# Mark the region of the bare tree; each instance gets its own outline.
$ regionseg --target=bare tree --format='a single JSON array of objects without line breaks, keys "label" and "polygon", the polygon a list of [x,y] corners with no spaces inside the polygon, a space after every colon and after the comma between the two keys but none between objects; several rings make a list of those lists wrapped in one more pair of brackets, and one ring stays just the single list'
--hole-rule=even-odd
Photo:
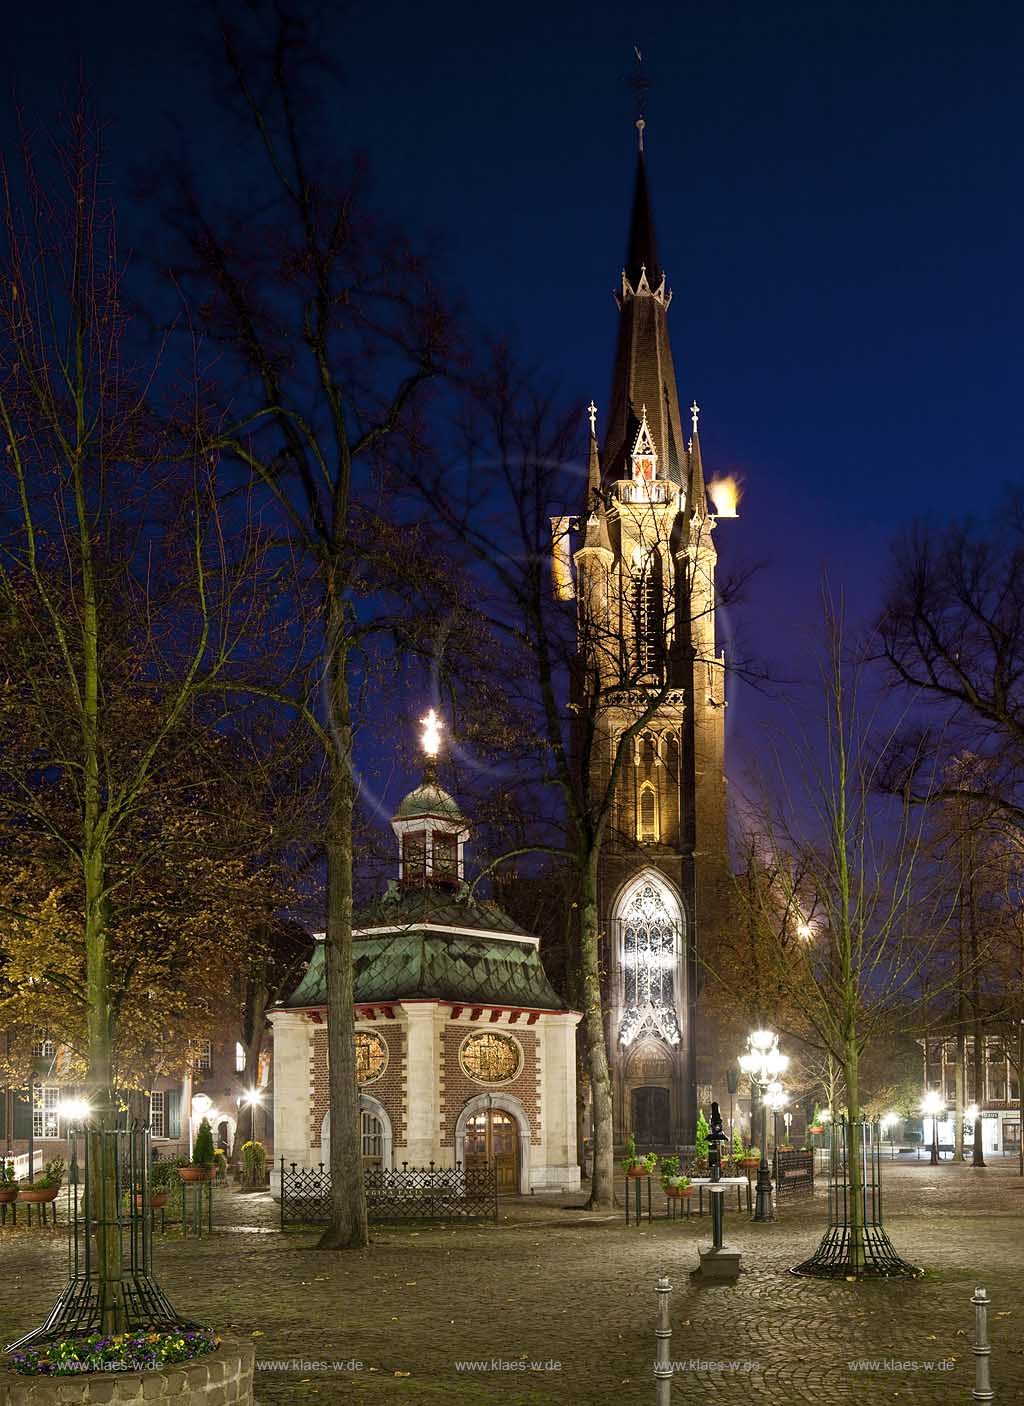
[{"label": "bare tree", "polygon": [[209,448],[189,387],[173,409],[158,404],[153,388],[156,367],[131,370],[125,352],[126,324],[112,213],[103,199],[99,153],[89,121],[80,108],[54,150],[52,171],[43,179],[28,146],[19,176],[3,167],[0,377],[3,519],[0,571],[7,667],[3,703],[8,743],[0,760],[0,806],[7,828],[60,853],[74,882],[84,963],[87,1082],[91,1105],[102,1330],[111,1333],[123,1326],[122,1268],[113,1144],[102,1133],[115,1127],[118,950],[113,919],[121,897],[163,838],[139,820],[157,797],[166,808],[177,768],[189,775],[196,748],[190,721],[208,705],[242,653],[273,638],[274,628],[261,613],[262,545],[240,498],[228,533],[218,510]]},{"label": "bare tree", "polygon": [[404,239],[373,216],[361,163],[340,161],[327,144],[321,106],[307,80],[325,66],[304,7],[280,4],[264,22],[223,25],[219,57],[247,154],[263,176],[249,203],[220,208],[207,186],[182,168],[169,221],[177,236],[176,271],[204,330],[227,353],[218,393],[231,398],[236,416],[213,440],[233,472],[259,485],[306,578],[301,590],[313,604],[312,629],[303,637],[307,686],[273,694],[307,720],[326,758],[326,951],[331,1120],[330,1162],[332,1218],[320,1241],[322,1248],[361,1247],[368,1239],[358,1118],[354,1041],[352,938],[353,743],[357,719],[351,672],[374,634],[399,631],[410,614],[403,596],[435,590],[442,608],[452,584],[395,495],[406,460],[418,444],[423,388],[440,373],[448,348],[449,325],[424,263]]},{"label": "bare tree", "polygon": [[[786,1010],[801,1010],[814,1046],[841,1071],[849,1123],[850,1232],[845,1263],[849,1274],[858,1275],[871,1268],[865,1237],[864,1190],[860,1174],[860,1129],[865,1100],[863,1065],[866,1047],[888,1034],[917,998],[952,917],[953,903],[934,862],[927,830],[927,815],[908,794],[890,799],[879,795],[878,778],[900,733],[864,717],[859,692],[860,668],[844,661],[841,616],[827,604],[828,654],[823,668],[824,746],[820,756],[812,748],[798,769],[809,779],[804,807],[813,819],[802,822],[799,802],[790,813],[768,819],[759,844],[769,852],[797,856],[796,867],[813,895],[814,910],[802,942],[790,942],[787,925],[764,925],[763,936],[777,951],[773,969]],[[785,863],[777,869],[784,876],[793,870]]]}]

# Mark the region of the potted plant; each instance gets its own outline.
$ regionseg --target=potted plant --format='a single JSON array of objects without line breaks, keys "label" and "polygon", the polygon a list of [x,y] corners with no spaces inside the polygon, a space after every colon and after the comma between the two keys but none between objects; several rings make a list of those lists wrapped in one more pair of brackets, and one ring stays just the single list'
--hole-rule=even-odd
[{"label": "potted plant", "polygon": [[14,1202],[18,1196],[18,1187],[14,1172],[14,1163],[6,1160],[0,1160],[0,1205],[5,1205]]},{"label": "potted plant", "polygon": [[48,1204],[56,1200],[61,1188],[65,1171],[65,1161],[58,1157],[45,1162],[43,1172],[32,1180],[23,1182],[19,1189],[19,1199],[25,1202],[36,1204],[41,1203]]},{"label": "potted plant", "polygon": [[173,1187],[179,1179],[178,1174],[179,1170],[178,1159],[162,1159],[151,1165],[149,1184],[150,1188],[150,1205],[152,1209],[160,1209],[166,1205]]},{"label": "potted plant", "polygon": [[680,1159],[676,1154],[662,1158],[659,1167],[661,1186],[669,1195],[669,1185],[673,1178],[678,1178],[680,1171]]},{"label": "potted plant", "polygon": [[810,1134],[819,1135],[824,1132],[824,1127],[822,1123],[820,1110],[816,1105],[813,1116],[812,1121],[807,1130]]},{"label": "potted plant", "polygon": [[250,1140],[243,1144],[241,1149],[242,1163],[242,1185],[248,1188],[263,1188],[266,1183],[266,1152],[263,1144],[255,1140]]},{"label": "potted plant", "polygon": [[214,1152],[213,1174],[217,1181],[225,1181],[227,1177],[228,1165],[227,1154],[224,1149],[217,1147]]},{"label": "potted plant", "polygon": [[674,1199],[692,1196],[693,1190],[689,1177],[684,1174],[676,1174],[662,1181],[667,1196]]},{"label": "potted plant", "polygon": [[657,1155],[652,1152],[642,1157],[637,1155],[635,1139],[631,1134],[626,1146],[626,1155],[621,1164],[628,1177],[641,1177],[651,1175],[657,1164]]},{"label": "potted plant", "polygon": [[208,1119],[203,1117],[196,1135],[191,1162],[178,1167],[179,1178],[185,1182],[194,1182],[210,1180],[213,1173],[214,1157],[214,1145],[212,1131]]},{"label": "potted plant", "polygon": [[749,1172],[752,1169],[759,1167],[761,1158],[761,1150],[755,1146],[750,1146],[745,1149],[743,1155],[739,1160],[741,1166]]}]

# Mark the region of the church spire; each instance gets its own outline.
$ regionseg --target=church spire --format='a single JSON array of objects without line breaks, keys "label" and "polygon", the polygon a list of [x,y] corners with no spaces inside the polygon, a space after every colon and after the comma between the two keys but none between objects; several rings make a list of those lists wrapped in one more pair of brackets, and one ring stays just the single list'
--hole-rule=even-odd
[{"label": "church spire", "polygon": [[601,483],[601,467],[596,432],[597,407],[592,399],[588,409],[590,425],[586,503],[584,508],[583,524],[585,528],[583,550],[592,549],[611,558],[611,545],[607,523],[607,518]]},{"label": "church spire", "polygon": [[643,117],[637,122],[638,142],[633,198],[626,257],[618,303],[620,311],[618,336],[602,462],[606,485],[634,478],[632,457],[646,407],[647,424],[661,477],[684,491],[687,485],[685,444],[666,319],[671,297],[657,251],[644,147],[645,125]]},{"label": "church spire", "polygon": [[638,146],[632,210],[625,267],[625,273],[634,289],[638,287],[644,274],[651,289],[657,289],[662,278],[657,256],[653,217],[647,179],[644,146],[645,120],[641,118],[637,120]]}]

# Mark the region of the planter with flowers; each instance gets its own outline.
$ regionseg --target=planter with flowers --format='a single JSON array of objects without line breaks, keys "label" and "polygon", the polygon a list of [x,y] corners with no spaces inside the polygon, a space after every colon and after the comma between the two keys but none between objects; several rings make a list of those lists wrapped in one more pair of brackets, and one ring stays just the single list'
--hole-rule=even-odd
[{"label": "planter with flowers", "polygon": [[641,1157],[637,1154],[635,1140],[631,1134],[626,1146],[626,1154],[621,1164],[627,1177],[637,1178],[651,1175],[654,1171],[658,1160],[656,1154],[652,1152]]},{"label": "planter with flowers", "polygon": [[[0,1400],[7,1406],[35,1406],[36,1402],[58,1400],[71,1406],[83,1406],[100,1401],[145,1400],[147,1405],[199,1406],[230,1401],[237,1406],[253,1406],[254,1347],[250,1344],[221,1338],[204,1329],[150,1330],[138,1329],[114,1335],[88,1334],[13,1351],[0,1364]],[[55,1379],[48,1385],[39,1378]]]},{"label": "planter with flowers", "polygon": [[19,1189],[14,1172],[14,1163],[4,1159],[0,1161],[0,1205],[12,1204],[17,1198]]},{"label": "planter with flowers", "polygon": [[745,1149],[743,1156],[739,1159],[739,1165],[748,1172],[759,1167],[761,1158],[761,1150],[754,1145]]},{"label": "planter with flowers", "polygon": [[43,1172],[30,1181],[24,1181],[18,1190],[19,1200],[31,1204],[49,1204],[56,1200],[62,1186],[65,1170],[65,1161],[60,1157],[51,1159],[45,1163]]}]

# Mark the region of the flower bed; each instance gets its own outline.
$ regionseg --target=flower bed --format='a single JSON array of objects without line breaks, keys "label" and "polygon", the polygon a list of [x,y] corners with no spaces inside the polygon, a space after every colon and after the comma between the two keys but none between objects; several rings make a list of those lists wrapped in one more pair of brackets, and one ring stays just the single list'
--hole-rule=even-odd
[{"label": "flower bed", "polygon": [[97,1334],[9,1354],[7,1364],[23,1375],[77,1375],[82,1373],[151,1371],[167,1365],[188,1362],[212,1352],[219,1346],[221,1340],[203,1329],[178,1332],[139,1332],[107,1336]]},{"label": "flower bed", "polygon": [[[0,1406],[96,1406],[100,1401],[108,1406],[138,1406],[143,1399],[147,1406],[253,1406],[254,1345],[230,1338],[218,1339],[206,1333],[207,1347],[201,1354],[183,1358],[166,1356],[151,1370],[132,1370],[134,1359],[125,1352],[121,1367],[111,1357],[96,1370],[64,1364],[58,1371],[47,1367],[28,1375],[16,1371],[10,1356],[0,1359]],[[155,1335],[174,1344],[189,1336],[182,1332]],[[149,1333],[125,1334],[125,1344],[142,1338],[147,1340]],[[186,1344],[173,1350],[180,1354],[185,1350]],[[94,1346],[102,1340],[96,1335]]]}]

